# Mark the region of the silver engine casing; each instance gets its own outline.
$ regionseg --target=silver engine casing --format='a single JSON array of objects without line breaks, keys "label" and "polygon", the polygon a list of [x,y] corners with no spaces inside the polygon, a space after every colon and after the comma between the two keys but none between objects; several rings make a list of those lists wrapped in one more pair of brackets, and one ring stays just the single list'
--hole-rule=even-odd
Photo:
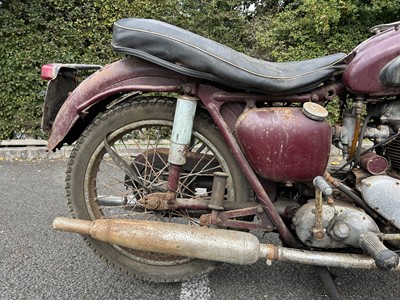
[{"label": "silver engine casing", "polygon": [[358,243],[360,235],[367,232],[379,232],[379,228],[373,219],[365,213],[362,209],[355,207],[351,204],[343,201],[335,201],[334,205],[323,204],[323,219],[324,237],[321,239],[317,239],[312,235],[312,230],[315,225],[315,201],[312,200],[299,208],[292,220],[297,234],[301,241],[309,246],[319,248],[343,248],[351,246],[355,247],[359,247]]},{"label": "silver engine casing", "polygon": [[363,198],[369,207],[370,207],[396,227],[400,230],[400,180],[389,176],[383,175],[377,176],[372,176],[362,180],[358,188],[362,194]]}]

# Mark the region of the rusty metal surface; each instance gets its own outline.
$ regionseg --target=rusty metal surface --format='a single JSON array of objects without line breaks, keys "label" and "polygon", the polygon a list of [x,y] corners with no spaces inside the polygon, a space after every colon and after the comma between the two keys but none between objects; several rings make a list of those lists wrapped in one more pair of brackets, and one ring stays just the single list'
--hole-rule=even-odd
[{"label": "rusty metal surface", "polygon": [[368,152],[360,157],[360,164],[363,169],[369,172],[374,175],[379,175],[385,173],[388,168],[388,161],[384,157],[372,152]]},{"label": "rusty metal surface", "polygon": [[[194,210],[205,211],[210,210],[209,203],[210,205],[210,200],[204,199],[200,197],[198,198],[176,198],[173,205],[167,203],[165,197],[160,195],[160,198],[157,197],[157,205],[151,208],[147,205],[145,200],[139,200],[138,202],[148,209],[159,210],[173,209],[174,210]],[[254,202],[230,201],[224,201],[223,204],[224,210],[235,210],[245,208],[250,208],[254,207],[258,204]],[[120,198],[114,199],[115,205],[121,204],[124,198]],[[162,193],[155,193],[151,196],[157,196],[157,194],[164,194]],[[110,206],[113,205],[112,199],[110,199]]]},{"label": "rusty metal surface", "polygon": [[137,201],[147,209],[154,210],[163,210],[176,209],[177,207],[175,200],[176,196],[175,192],[170,191],[163,193],[164,192],[152,193],[145,196],[141,199]]},{"label": "rusty metal surface", "polygon": [[328,115],[328,112],[326,108],[316,103],[311,102],[307,102],[303,104],[302,112],[309,118],[316,121],[324,121]]},{"label": "rusty metal surface", "polygon": [[75,89],[64,103],[59,112],[54,122],[51,135],[48,144],[48,151],[52,150],[59,145],[79,118],[79,114],[89,107],[108,97],[122,93],[135,91],[148,92],[158,92],[163,91],[174,92],[178,92],[183,84],[187,82],[188,78],[184,76],[147,62],[134,58],[129,58],[118,61],[111,64],[98,71],[84,81]]},{"label": "rusty metal surface", "polygon": [[274,181],[281,181],[302,182],[311,181],[317,176],[323,174],[327,165],[330,151],[331,139],[331,129],[328,121],[315,121],[308,118],[303,114],[301,108],[267,108],[251,109],[242,114],[239,118],[236,125],[236,132],[240,145],[253,168],[261,177]]},{"label": "rusty metal surface", "polygon": [[316,188],[316,192],[315,211],[315,225],[312,229],[312,233],[315,239],[320,240],[324,238],[323,217],[323,199],[322,192],[320,189]]},{"label": "rusty metal surface", "polygon": [[[182,166],[171,164],[169,166],[168,187],[166,188],[170,191],[176,191],[178,186],[178,180],[182,171],[187,173],[194,177],[194,174],[203,169],[206,165],[217,171],[222,171],[216,160],[213,160],[213,156],[209,154],[199,153],[191,151],[186,151],[186,163]],[[147,161],[151,161],[154,167],[161,169],[168,159],[169,153],[169,148],[157,147],[159,148],[145,151],[136,157],[133,163],[135,166],[131,168],[140,173],[146,171],[144,170]],[[212,175],[208,176],[202,176],[203,186],[206,186],[211,189],[212,185]],[[125,181],[129,181],[129,176],[127,176]],[[209,186],[206,185],[209,181]]]},{"label": "rusty metal surface", "polygon": [[72,70],[68,70],[68,72],[64,72],[57,75],[54,79],[49,81],[47,85],[47,89],[45,99],[43,106],[43,113],[42,117],[41,126],[42,130],[49,132],[51,129],[55,118],[60,108],[70,93],[77,87],[78,83],[75,76],[75,72]]},{"label": "rusty metal surface", "polygon": [[268,103],[277,102],[302,103],[311,101],[314,102],[321,102],[333,99],[337,95],[345,95],[345,90],[341,82],[335,82],[319,88],[317,88],[308,93],[304,94],[296,94],[284,96],[275,96],[259,94],[245,93],[236,93],[221,91],[215,91],[212,96],[212,99],[218,102],[246,102],[250,100],[257,102],[270,102]]},{"label": "rusty metal surface", "polygon": [[[248,230],[255,229],[263,231],[272,231],[273,227],[261,206],[254,206],[252,207],[239,209],[228,211],[221,211],[213,210],[211,214],[203,214],[200,218],[200,224],[203,226],[217,225],[217,226]],[[258,221],[248,221],[242,220],[243,217],[247,217],[249,216],[253,217],[257,215]]]},{"label": "rusty metal surface", "polygon": [[198,93],[199,97],[208,110],[211,116],[218,127],[227,143],[227,144],[237,161],[242,171],[245,175],[263,207],[264,210],[273,224],[277,229],[280,234],[282,239],[289,245],[293,247],[297,245],[297,242],[286,226],[257,177],[240,148],[228,126],[224,121],[219,111],[221,105],[212,100],[211,96],[214,91],[200,85]]},{"label": "rusty metal surface", "polygon": [[[253,264],[260,258],[268,259],[266,261],[278,260],[310,265],[334,267],[351,268],[376,269],[375,261],[368,256],[356,254],[347,254],[332,252],[311,251],[295,249],[269,244],[261,244],[256,237],[250,233],[203,227],[190,226],[179,224],[138,220],[106,219],[100,219],[93,221],[71,219],[62,217],[55,219],[53,225],[56,230],[90,234],[93,238],[125,247],[139,250],[211,260],[237,264]],[[399,265],[392,271],[400,271]]]},{"label": "rusty metal surface", "polygon": [[182,165],[178,165],[170,163],[169,167],[168,182],[167,190],[171,192],[176,192],[178,188],[179,180],[182,169]]},{"label": "rusty metal surface", "polygon": [[[346,268],[369,269],[377,269],[375,262],[371,257],[363,255],[357,254],[330,253],[326,252],[316,251],[309,251],[296,249],[292,249],[278,246],[278,256],[277,260],[310,265],[319,266],[335,267]],[[400,271],[400,267],[398,266],[392,271]]]},{"label": "rusty metal surface", "polygon": [[351,199],[351,200],[359,206],[363,208],[368,214],[374,218],[378,218],[378,215],[365,203],[363,199],[359,197],[356,193],[348,187],[343,184],[337,179],[333,177],[327,172],[324,173],[324,178],[326,179],[328,183],[332,185],[338,189]]},{"label": "rusty metal surface", "polygon": [[179,224],[162,222],[156,222],[140,220],[106,219],[98,219],[94,221],[88,221],[72,219],[64,218],[57,218],[52,225],[58,230],[76,232],[81,233],[82,227],[94,238],[106,242],[133,249],[167,254],[239,264],[251,264],[257,261],[260,255],[260,244],[257,238],[253,235],[248,233],[229,230],[217,229]]},{"label": "rusty metal surface", "polygon": [[214,172],[213,174],[214,176],[212,190],[212,192],[209,206],[211,209],[222,210],[224,209],[223,205],[224,201],[225,190],[228,176],[226,173],[220,172]]}]

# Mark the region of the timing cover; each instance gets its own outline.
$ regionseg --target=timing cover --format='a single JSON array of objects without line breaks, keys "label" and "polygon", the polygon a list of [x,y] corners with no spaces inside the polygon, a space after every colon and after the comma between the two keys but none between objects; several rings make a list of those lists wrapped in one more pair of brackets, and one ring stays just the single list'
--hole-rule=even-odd
[{"label": "timing cover", "polygon": [[389,176],[383,175],[378,176],[372,176],[362,180],[361,183],[360,190],[367,205],[390,222],[400,230],[400,180],[394,178]]},{"label": "timing cover", "polygon": [[296,233],[302,242],[309,246],[319,248],[345,248],[350,246],[359,247],[358,243],[360,235],[366,232],[379,232],[379,228],[371,217],[370,217],[360,208],[358,208],[347,202],[336,200],[334,205],[323,204],[322,224],[324,229],[324,237],[320,239],[313,238],[312,230],[315,225],[315,201],[311,199],[308,203],[300,207],[292,220],[295,227]]}]

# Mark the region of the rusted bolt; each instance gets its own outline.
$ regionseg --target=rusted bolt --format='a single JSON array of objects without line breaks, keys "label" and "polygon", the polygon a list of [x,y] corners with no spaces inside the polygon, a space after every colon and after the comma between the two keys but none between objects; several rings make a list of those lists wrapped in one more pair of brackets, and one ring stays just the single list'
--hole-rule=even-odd
[{"label": "rusted bolt", "polygon": [[314,94],[312,94],[310,98],[311,101],[314,102],[318,102],[319,100],[319,99],[318,95]]},{"label": "rusted bolt", "polygon": [[173,205],[175,204],[176,196],[175,192],[169,191],[167,191],[165,195],[165,199],[168,205]]},{"label": "rusted bolt", "polygon": [[159,199],[154,198],[150,198],[146,200],[145,204],[146,208],[150,209],[154,209],[159,208],[157,207],[161,204],[160,203]]},{"label": "rusted bolt", "polygon": [[314,238],[318,240],[322,240],[323,239],[325,235],[323,231],[324,230],[313,228],[310,230]]},{"label": "rusted bolt", "polygon": [[203,214],[205,215],[201,215],[199,219],[200,223],[200,225],[205,226],[209,226],[211,223],[211,215],[207,214]]}]

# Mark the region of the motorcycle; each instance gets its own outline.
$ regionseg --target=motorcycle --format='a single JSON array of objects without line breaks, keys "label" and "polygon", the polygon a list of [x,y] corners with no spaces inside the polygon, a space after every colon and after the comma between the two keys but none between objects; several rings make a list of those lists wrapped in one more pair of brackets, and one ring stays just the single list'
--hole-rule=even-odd
[{"label": "motorcycle", "polygon": [[[42,79],[49,80],[41,127],[49,133],[48,152],[74,143],[66,173],[66,196],[72,218],[56,218],[53,225],[56,230],[80,233],[90,247],[104,260],[117,268],[143,279],[158,282],[173,282],[187,279],[213,270],[222,263],[251,264],[262,258],[269,264],[273,261],[286,261],[323,267],[375,269],[399,272],[400,222],[400,22],[375,26],[371,29],[374,34],[355,48],[350,54],[339,53],[304,61],[277,63],[252,58],[201,36],[160,21],[129,18],[114,22],[112,48],[127,57],[105,66],[76,64],[51,64],[42,66]],[[330,126],[326,106],[337,99],[339,103],[336,108],[339,118],[337,124]],[[282,244],[261,243],[257,234],[277,232]],[[329,162],[331,150],[339,148],[343,159],[340,164]],[[76,78],[80,70],[97,70],[80,84]]]}]

